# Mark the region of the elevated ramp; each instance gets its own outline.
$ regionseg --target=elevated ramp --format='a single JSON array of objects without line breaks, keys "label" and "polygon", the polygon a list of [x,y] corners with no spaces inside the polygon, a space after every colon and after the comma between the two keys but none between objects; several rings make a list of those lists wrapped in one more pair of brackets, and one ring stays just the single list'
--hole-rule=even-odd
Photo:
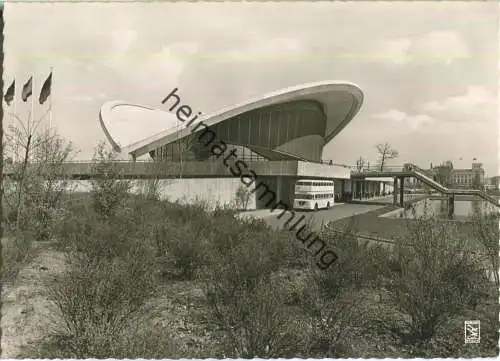
[{"label": "elevated ramp", "polygon": [[438,191],[443,193],[447,193],[449,191],[446,187],[435,181],[429,177],[419,171],[413,170],[410,171],[410,172],[414,178],[418,179],[418,180],[432,188]]},{"label": "elevated ramp", "polygon": [[472,189],[450,189],[437,182],[423,173],[417,166],[407,165],[406,166],[378,171],[374,171],[356,172],[352,174],[351,178],[356,179],[365,179],[369,180],[374,179],[381,179],[389,177],[414,177],[431,188],[441,193],[449,195],[469,195],[479,197],[486,201],[487,201],[498,207],[500,207],[499,199],[490,195],[483,191]]}]

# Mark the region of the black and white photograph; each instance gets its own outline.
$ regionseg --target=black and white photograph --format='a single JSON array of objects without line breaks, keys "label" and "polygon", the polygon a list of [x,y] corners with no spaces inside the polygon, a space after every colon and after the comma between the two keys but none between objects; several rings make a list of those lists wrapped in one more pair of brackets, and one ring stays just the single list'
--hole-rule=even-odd
[{"label": "black and white photograph", "polygon": [[499,223],[500,217],[499,108],[499,7],[497,1],[217,1],[26,2],[4,1],[0,4],[2,61],[0,174],[1,298],[1,356],[8,359],[209,359],[288,358],[495,358],[499,356]]}]

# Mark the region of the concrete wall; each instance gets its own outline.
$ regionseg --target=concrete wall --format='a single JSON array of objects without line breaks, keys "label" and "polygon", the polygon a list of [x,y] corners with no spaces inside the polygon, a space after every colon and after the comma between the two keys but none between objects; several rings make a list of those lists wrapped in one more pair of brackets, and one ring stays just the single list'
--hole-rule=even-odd
[{"label": "concrete wall", "polygon": [[[211,207],[215,207],[218,202],[221,205],[234,203],[236,200],[236,194],[237,190],[242,184],[239,178],[227,179],[186,179],[161,181],[161,198],[167,198],[173,201],[179,200],[191,203],[200,200],[208,203]],[[248,209],[256,209],[256,201],[255,194],[252,194],[249,200]],[[252,190],[253,186],[248,189]]]},{"label": "concrete wall", "polygon": [[312,163],[306,162],[298,162],[297,167],[297,173],[298,177],[305,177],[329,178],[344,179],[350,179],[350,170],[344,167],[325,164]]},{"label": "concrete wall", "polygon": [[[211,207],[215,207],[217,203],[222,204],[230,204],[236,200],[236,192],[241,183],[240,179],[236,178],[231,179],[226,178],[222,179],[190,179],[160,180],[159,187],[160,198],[165,199],[169,199],[172,201],[183,201],[192,203],[198,200],[207,202]],[[75,187],[75,191],[83,192],[87,192],[91,189],[89,181],[70,181],[70,187]],[[143,188],[143,181],[134,181],[132,191],[138,194]],[[253,192],[248,203],[248,209],[255,209],[256,204],[255,199],[255,195]],[[253,186],[248,189],[252,190]]]}]

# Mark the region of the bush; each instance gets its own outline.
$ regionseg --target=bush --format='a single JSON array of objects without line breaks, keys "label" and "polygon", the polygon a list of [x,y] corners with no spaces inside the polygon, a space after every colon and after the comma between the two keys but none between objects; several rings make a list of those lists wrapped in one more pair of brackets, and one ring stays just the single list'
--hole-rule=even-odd
[{"label": "bush", "polygon": [[387,250],[378,245],[357,239],[354,226],[350,224],[342,229],[335,229],[330,226],[323,227],[320,235],[327,245],[338,252],[338,259],[329,269],[321,270],[314,265],[309,266],[299,298],[303,313],[308,316],[308,322],[311,330],[309,334],[310,354],[316,357],[339,357],[349,355],[349,351],[353,337],[366,333],[374,319],[373,314],[374,308],[369,306],[374,301],[367,289],[375,290],[379,287],[381,279],[380,271],[386,263],[388,255]]},{"label": "bush", "polygon": [[338,259],[333,263],[331,267],[323,272],[319,272],[315,273],[316,281],[320,283],[321,288],[328,292],[329,298],[334,298],[345,290],[357,290],[367,287],[375,287],[379,285],[380,277],[385,268],[389,254],[387,248],[374,242],[360,239],[356,237],[356,228],[354,224],[347,224],[341,228],[335,228],[329,225],[325,226],[320,233],[321,237],[329,247],[335,249],[338,255]]},{"label": "bush", "polygon": [[128,199],[129,193],[132,187],[131,180],[121,179],[121,175],[116,165],[116,154],[112,151],[107,150],[104,143],[100,143],[97,148],[93,158],[95,164],[92,169],[91,190],[92,204],[95,211],[101,218],[105,219],[114,215],[123,206],[124,201]]},{"label": "bush", "polygon": [[169,220],[168,223],[163,223],[155,227],[155,234],[157,254],[163,266],[166,273],[175,274],[175,276],[185,279],[191,279],[195,276],[197,271],[203,267],[206,261],[207,247],[208,242],[206,237],[203,225],[198,224],[194,225],[195,221],[182,225],[177,225]]},{"label": "bush", "polygon": [[164,201],[161,202],[162,208],[162,216],[167,218],[174,222],[178,222],[181,224],[185,224],[194,221],[200,224],[204,224],[204,220],[205,221],[209,219],[208,204],[200,201],[193,204],[184,204],[179,201],[173,202]]},{"label": "bush", "polygon": [[223,357],[264,357],[293,356],[303,349],[298,332],[299,328],[296,321],[285,305],[288,298],[288,291],[279,280],[274,277],[284,263],[285,255],[270,230],[259,221],[249,220],[220,226],[213,234],[213,245],[210,262],[205,269],[206,281],[206,293],[210,310],[211,319],[222,334]]},{"label": "bush", "polygon": [[237,207],[244,210],[247,210],[250,199],[252,195],[253,194],[251,190],[246,187],[242,185],[240,185],[237,190],[235,196],[235,202]]},{"label": "bush", "polygon": [[47,286],[49,299],[56,308],[62,322],[62,335],[71,342],[66,342],[65,357],[76,357],[80,358],[95,357],[109,357],[113,352],[116,343],[120,342],[129,328],[151,313],[148,302],[155,294],[154,271],[151,255],[140,243],[135,243],[124,256],[111,259],[89,257],[87,254],[75,252],[69,258],[68,270]]},{"label": "bush", "polygon": [[18,232],[2,239],[2,258],[1,281],[4,285],[14,282],[20,270],[34,257],[34,253],[32,245],[33,236],[25,232]]},{"label": "bush", "polygon": [[255,279],[251,284],[245,283],[238,289],[228,293],[229,289],[223,290],[224,295],[218,293],[222,289],[212,288],[216,292],[208,293],[212,319],[222,335],[221,339],[222,357],[239,357],[244,358],[259,357],[263,358],[274,357],[291,357],[299,355],[304,349],[300,334],[300,325],[295,319],[295,315],[288,310],[285,305],[287,291],[276,281]]},{"label": "bush", "polygon": [[500,267],[499,264],[499,218],[498,214],[486,215],[482,214],[478,214],[473,217],[472,223],[473,225],[473,234],[481,249],[485,254],[489,268],[489,273],[493,275],[493,278],[498,289],[500,286],[499,273],[498,271]]},{"label": "bush", "polygon": [[456,231],[449,223],[440,222],[435,217],[419,218],[415,223],[409,223],[409,238],[405,240],[408,245],[398,245],[393,262],[392,281],[386,285],[391,306],[400,316],[397,323],[390,326],[392,335],[403,344],[411,344],[413,353],[424,355],[428,352],[431,342],[435,340],[439,330],[452,320],[460,316],[468,310],[473,310],[487,295],[488,281],[477,260],[467,245],[457,236]]},{"label": "bush", "polygon": [[90,238],[97,220],[92,208],[91,208],[83,202],[77,201],[67,203],[66,208],[61,210],[61,219],[55,226],[54,231],[55,245],[58,250],[66,251],[77,248],[83,241]]}]

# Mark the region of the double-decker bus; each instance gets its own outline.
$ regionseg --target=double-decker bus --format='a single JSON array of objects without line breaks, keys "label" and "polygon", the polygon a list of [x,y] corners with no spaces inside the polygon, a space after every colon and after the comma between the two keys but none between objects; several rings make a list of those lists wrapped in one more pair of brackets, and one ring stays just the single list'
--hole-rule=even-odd
[{"label": "double-decker bus", "polygon": [[321,208],[328,209],[334,205],[334,181],[332,180],[299,179],[295,184],[294,203],[294,209],[302,209],[317,210]]}]

